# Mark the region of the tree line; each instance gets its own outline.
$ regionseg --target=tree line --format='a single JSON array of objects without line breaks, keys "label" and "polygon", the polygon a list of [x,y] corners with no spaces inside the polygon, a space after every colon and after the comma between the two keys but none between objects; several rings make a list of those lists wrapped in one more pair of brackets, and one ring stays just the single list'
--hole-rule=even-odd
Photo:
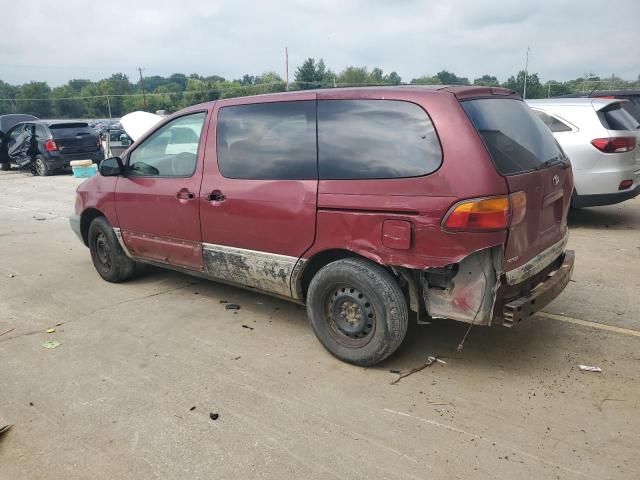
[{"label": "tree line", "polygon": [[[238,79],[228,80],[218,75],[206,76],[177,73],[167,76],[148,76],[137,82],[132,82],[124,73],[116,73],[107,78],[97,81],[74,79],[61,86],[51,87],[45,82],[34,81],[21,85],[12,85],[0,80],[0,114],[13,113],[27,113],[43,118],[93,118],[118,117],[135,110],[155,111],[162,110],[172,112],[191,105],[224,98],[293,90],[368,85],[399,85],[405,83],[424,85],[451,84],[492,86],[501,86],[515,90],[523,95],[525,74],[523,70],[501,82],[494,76],[486,74],[472,80],[444,70],[432,75],[425,75],[406,82],[394,71],[386,73],[380,68],[373,68],[350,66],[337,73],[328,68],[322,59],[308,58],[296,69],[293,81],[288,84],[280,75],[272,71],[255,76],[247,74]],[[614,76],[603,78],[590,74],[565,82],[549,81],[542,83],[537,73],[527,74],[527,98],[542,98],[589,91],[593,89],[638,88],[638,82],[630,82]]]}]

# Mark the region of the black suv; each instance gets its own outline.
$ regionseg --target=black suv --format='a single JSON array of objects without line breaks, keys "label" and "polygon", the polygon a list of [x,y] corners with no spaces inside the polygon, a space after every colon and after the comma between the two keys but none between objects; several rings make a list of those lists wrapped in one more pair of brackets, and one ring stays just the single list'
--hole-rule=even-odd
[{"label": "black suv", "polygon": [[55,121],[29,120],[18,123],[5,132],[0,142],[0,163],[5,171],[11,163],[16,163],[21,169],[30,169],[34,175],[46,176],[58,170],[69,168],[70,161],[77,160],[91,160],[95,163],[99,163],[104,157],[103,149],[98,135],[86,122],[68,121]]}]

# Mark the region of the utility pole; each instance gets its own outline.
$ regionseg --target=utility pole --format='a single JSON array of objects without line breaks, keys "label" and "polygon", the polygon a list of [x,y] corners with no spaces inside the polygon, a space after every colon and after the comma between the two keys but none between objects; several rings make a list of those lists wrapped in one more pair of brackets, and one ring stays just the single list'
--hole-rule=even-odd
[{"label": "utility pole", "polygon": [[106,96],[107,100],[108,108],[109,119],[113,118],[112,117],[112,115],[110,105],[110,100],[108,95]]},{"label": "utility pole", "polygon": [[523,95],[523,100],[526,99],[526,89],[527,85],[528,69],[529,51],[529,47],[527,47],[526,55],[525,70],[524,82]]},{"label": "utility pole", "polygon": [[549,81],[548,84],[548,98],[550,98],[551,85],[551,81]]},{"label": "utility pole", "polygon": [[285,45],[285,58],[286,78],[286,89],[288,92],[289,88],[289,68],[288,53],[288,49]]},{"label": "utility pole", "polygon": [[138,67],[139,72],[140,76],[140,82],[142,90],[143,96],[143,102],[144,108],[146,111],[147,106],[146,101],[146,96],[145,92],[143,79],[142,72],[143,69],[140,67]]}]

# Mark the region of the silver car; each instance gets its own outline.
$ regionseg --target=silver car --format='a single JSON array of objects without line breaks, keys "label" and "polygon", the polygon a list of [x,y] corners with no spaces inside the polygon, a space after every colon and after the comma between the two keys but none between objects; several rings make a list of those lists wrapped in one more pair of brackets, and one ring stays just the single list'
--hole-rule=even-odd
[{"label": "silver car", "polygon": [[615,204],[635,197],[640,194],[640,150],[637,146],[640,132],[640,125],[626,110],[621,107],[622,101],[618,99],[586,98],[557,98],[541,100],[528,100],[527,103],[551,130],[556,139],[570,159],[573,169],[575,188],[572,199],[572,206],[576,208]]}]

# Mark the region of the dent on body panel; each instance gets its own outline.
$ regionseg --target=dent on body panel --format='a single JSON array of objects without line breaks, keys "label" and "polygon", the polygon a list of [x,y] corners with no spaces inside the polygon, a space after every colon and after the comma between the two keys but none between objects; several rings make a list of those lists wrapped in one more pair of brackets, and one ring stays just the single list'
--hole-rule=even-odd
[{"label": "dent on body panel", "polygon": [[290,280],[298,259],[294,257],[210,244],[203,244],[203,253],[206,273],[213,278],[246,286],[288,297],[292,296],[290,285]]}]

